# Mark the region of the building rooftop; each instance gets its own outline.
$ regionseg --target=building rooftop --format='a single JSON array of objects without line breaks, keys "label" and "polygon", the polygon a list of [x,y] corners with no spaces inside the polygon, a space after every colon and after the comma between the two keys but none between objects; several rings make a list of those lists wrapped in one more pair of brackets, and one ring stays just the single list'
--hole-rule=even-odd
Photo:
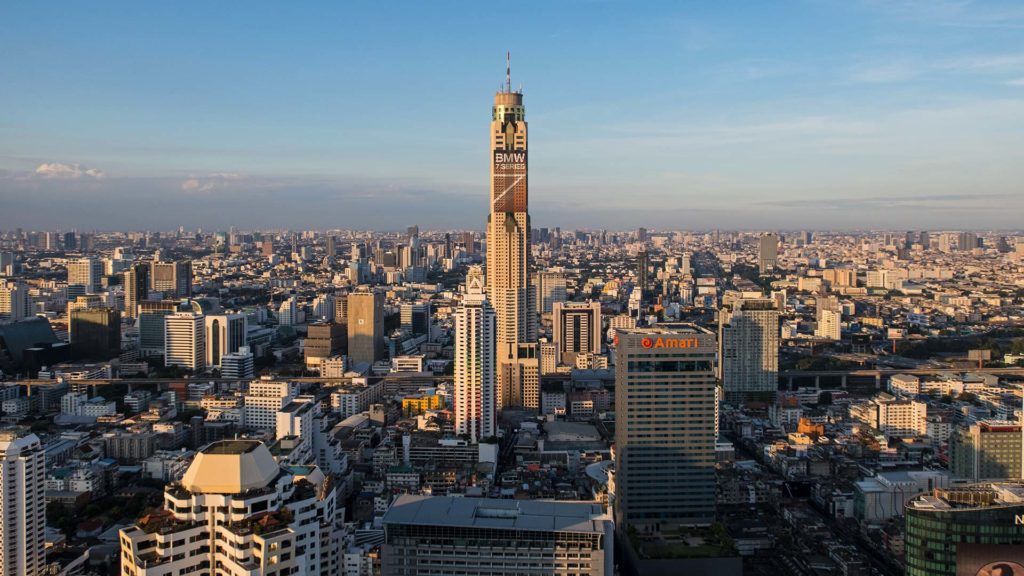
[{"label": "building rooftop", "polygon": [[599,504],[534,500],[513,500],[412,495],[401,495],[384,516],[384,524],[405,524],[431,526],[443,526],[550,532],[605,533],[603,509]]},{"label": "building rooftop", "polygon": [[1014,507],[1024,508],[1024,484],[1020,483],[1004,482],[978,484],[945,490],[941,489],[934,490],[931,494],[919,496],[907,504],[908,508],[921,511],[948,511],[993,508]]},{"label": "building rooftop", "polygon": [[213,443],[203,449],[198,453],[182,479],[182,486],[191,492],[200,493],[238,494],[248,490],[266,487],[279,475],[280,469],[267,447],[262,442],[245,440],[226,440]]}]

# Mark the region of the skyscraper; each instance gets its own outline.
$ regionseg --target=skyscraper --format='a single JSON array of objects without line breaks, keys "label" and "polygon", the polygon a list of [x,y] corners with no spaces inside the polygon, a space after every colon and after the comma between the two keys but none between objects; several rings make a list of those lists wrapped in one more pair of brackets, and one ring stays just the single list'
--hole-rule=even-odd
[{"label": "skyscraper", "polygon": [[556,347],[556,362],[562,364],[575,365],[576,355],[588,353],[601,354],[601,309],[600,302],[589,301],[587,302],[558,302],[554,304],[552,316],[553,326],[553,336]]},{"label": "skyscraper", "polygon": [[649,271],[649,255],[647,250],[642,250],[638,253],[637,272],[637,290],[639,290],[640,302],[642,304],[648,291]]},{"label": "skyscraper", "polygon": [[738,402],[751,399],[769,400],[778,387],[778,361],[780,340],[779,311],[773,299],[743,299],[719,310],[719,331],[721,380],[727,401]]},{"label": "skyscraper", "polygon": [[236,352],[246,344],[247,328],[247,316],[242,313],[208,315],[204,317],[206,366],[219,367],[223,356]]},{"label": "skyscraper", "polygon": [[20,438],[12,431],[0,431],[0,513],[0,576],[34,576],[42,573],[44,566],[45,538],[45,485],[44,452],[39,438],[32,434]]},{"label": "skyscraper", "polygon": [[7,321],[16,322],[27,318],[32,315],[32,299],[29,293],[29,289],[26,284],[19,282],[4,282],[0,287],[0,321]]},{"label": "skyscraper", "polygon": [[842,311],[837,298],[833,296],[818,295],[817,299],[816,308],[816,317],[817,325],[815,331],[815,336],[826,338],[833,340],[841,340]]},{"label": "skyscraper", "polygon": [[361,288],[349,294],[347,304],[348,320],[347,324],[348,336],[348,349],[351,360],[356,363],[364,362],[372,364],[382,357],[384,330],[383,295],[366,287]]},{"label": "skyscraper", "polygon": [[72,352],[75,359],[87,359],[101,361],[107,361],[120,356],[121,348],[121,318],[120,311],[112,308],[100,307],[98,308],[82,308],[73,310],[70,315],[69,329]]},{"label": "skyscraper", "polygon": [[629,526],[664,530],[682,525],[708,525],[715,519],[715,456],[716,382],[714,363],[717,347],[714,335],[701,328],[686,324],[662,324],[658,328],[618,329],[615,398],[617,418],[615,436],[617,523],[624,531]]},{"label": "skyscraper", "polygon": [[482,270],[474,265],[467,274],[466,291],[462,304],[454,315],[455,335],[455,426],[457,434],[468,434],[473,442],[496,434],[497,395],[494,350],[495,313],[484,294],[484,284]]},{"label": "skyscraper", "polygon": [[187,298],[191,296],[192,282],[192,261],[173,261],[169,262],[155,261],[152,264],[151,278],[152,290],[164,292],[166,298]]},{"label": "skyscraper", "polygon": [[976,481],[1007,479],[1024,479],[1022,464],[1022,441],[1023,441],[1020,423],[989,420],[983,420],[974,424],[959,428],[952,436],[949,443],[950,461],[950,469],[955,477]]},{"label": "skyscraper", "polygon": [[[496,356],[498,365],[515,364],[520,354],[521,344],[535,343],[537,339],[537,327],[535,293],[530,289],[530,221],[528,212],[527,129],[522,91],[512,91],[509,68],[507,67],[505,88],[495,94],[490,132],[491,164],[491,190],[487,237],[487,277],[488,295],[496,312]],[[499,384],[504,394],[510,397],[522,397],[518,389],[523,384],[507,380],[504,375],[517,372],[499,369]]]},{"label": "skyscraper", "polygon": [[761,274],[767,274],[773,271],[778,265],[778,252],[779,238],[777,234],[772,233],[768,233],[761,236],[759,242],[759,269]]},{"label": "skyscraper", "polygon": [[124,272],[124,297],[125,313],[128,318],[135,318],[138,316],[138,303],[147,299],[150,286],[150,267],[144,264],[134,264],[128,270]]},{"label": "skyscraper", "polygon": [[94,293],[98,291],[100,286],[100,280],[103,275],[103,265],[102,261],[92,258],[81,258],[68,263],[68,286],[83,286],[86,293]]},{"label": "skyscraper", "polygon": [[555,302],[565,302],[567,298],[566,281],[565,274],[560,272],[546,272],[540,272],[535,275],[536,279],[535,286],[537,294],[536,300],[541,313],[551,313]]},{"label": "skyscraper", "polygon": [[165,316],[165,366],[178,366],[198,372],[204,370],[206,361],[204,320],[203,315],[192,312],[178,312]]}]

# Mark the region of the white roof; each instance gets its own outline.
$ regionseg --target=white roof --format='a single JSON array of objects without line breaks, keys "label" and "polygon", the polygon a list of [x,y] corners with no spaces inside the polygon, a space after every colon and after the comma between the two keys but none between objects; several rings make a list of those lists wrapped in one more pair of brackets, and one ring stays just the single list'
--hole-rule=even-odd
[{"label": "white roof", "polygon": [[198,453],[183,478],[182,484],[185,489],[195,493],[237,494],[248,490],[266,487],[279,475],[280,468],[267,448],[262,442],[249,440],[225,440],[211,444]]}]

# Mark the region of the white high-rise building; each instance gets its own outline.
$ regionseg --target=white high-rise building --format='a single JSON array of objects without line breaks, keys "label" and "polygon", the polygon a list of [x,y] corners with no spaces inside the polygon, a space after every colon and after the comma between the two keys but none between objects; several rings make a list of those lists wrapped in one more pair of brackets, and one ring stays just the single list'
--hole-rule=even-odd
[{"label": "white high-rise building", "polygon": [[254,356],[250,351],[249,346],[242,346],[236,352],[225,354],[221,357],[221,375],[223,378],[243,380],[249,379],[254,376]]},{"label": "white high-rise building", "polygon": [[43,573],[45,561],[45,461],[44,452],[39,438],[33,434],[21,437],[10,431],[0,431],[0,576],[35,576]]},{"label": "white high-rise building", "polygon": [[205,368],[206,353],[205,345],[204,315],[193,312],[178,312],[165,316],[165,366],[177,366],[198,372]]},{"label": "white high-rise building", "polygon": [[122,574],[126,576],[159,576],[186,574],[215,574],[257,576],[281,575],[312,576],[337,573],[343,528],[343,510],[336,502],[342,483],[332,481],[316,466],[283,466],[278,464],[265,445],[253,440],[224,440],[209,445],[198,453],[181,480],[166,486],[164,496],[165,507],[140,519],[137,523],[120,531]]},{"label": "white high-rise building", "polygon": [[473,267],[467,275],[465,296],[462,304],[454,315],[455,335],[455,425],[457,434],[467,434],[473,442],[496,434],[497,398],[495,367],[495,313],[484,294],[484,283],[481,267]]},{"label": "white high-rise building", "polygon": [[537,305],[540,313],[548,313],[552,312],[554,304],[558,302],[564,302],[567,300],[566,279],[564,273],[558,272],[550,272],[546,271],[536,274]]},{"label": "white high-rise building", "polygon": [[244,397],[243,420],[243,427],[248,429],[272,431],[276,429],[276,418],[277,412],[294,398],[296,391],[289,382],[266,380],[261,380],[251,382]]},{"label": "white high-rise building", "polygon": [[281,304],[278,309],[278,323],[282,326],[290,326],[300,323],[298,316],[297,296],[293,293],[283,302]]},{"label": "white high-rise building", "polygon": [[815,331],[815,336],[836,340],[841,340],[842,311],[838,299],[834,296],[829,296],[819,295],[817,299],[816,310],[816,315],[817,325]]},{"label": "white high-rise building", "polygon": [[221,367],[223,356],[236,352],[246,343],[247,325],[247,315],[239,313],[208,315],[204,318],[205,337],[205,362],[208,367]]},{"label": "white high-rise building", "polygon": [[779,312],[774,299],[741,299],[719,311],[720,376],[726,397],[729,401],[742,401],[753,396],[771,394],[778,390],[778,363],[780,340]]},{"label": "white high-rise building", "polygon": [[30,296],[28,286],[19,282],[5,282],[0,288],[0,320],[15,322],[29,318],[32,314],[32,300]]},{"label": "white high-rise building", "polygon": [[67,266],[68,274],[68,285],[79,285],[84,287],[86,293],[94,293],[98,292],[100,285],[100,280],[103,275],[103,265],[102,261],[92,258],[82,258],[68,262]]}]

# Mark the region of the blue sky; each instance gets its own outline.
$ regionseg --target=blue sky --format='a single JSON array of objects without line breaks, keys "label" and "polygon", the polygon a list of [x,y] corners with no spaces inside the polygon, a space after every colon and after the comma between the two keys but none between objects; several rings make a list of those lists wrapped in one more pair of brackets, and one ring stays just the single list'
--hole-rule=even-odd
[{"label": "blue sky", "polygon": [[511,49],[513,84],[523,85],[531,134],[531,208],[534,226],[690,228],[1021,228],[1024,194],[1024,5],[1018,2],[813,0],[790,2],[684,2],[546,1],[497,4],[486,2],[11,2],[0,12],[0,227],[101,229],[266,227],[483,228],[487,206],[487,131],[492,95],[504,78],[504,52]]}]

